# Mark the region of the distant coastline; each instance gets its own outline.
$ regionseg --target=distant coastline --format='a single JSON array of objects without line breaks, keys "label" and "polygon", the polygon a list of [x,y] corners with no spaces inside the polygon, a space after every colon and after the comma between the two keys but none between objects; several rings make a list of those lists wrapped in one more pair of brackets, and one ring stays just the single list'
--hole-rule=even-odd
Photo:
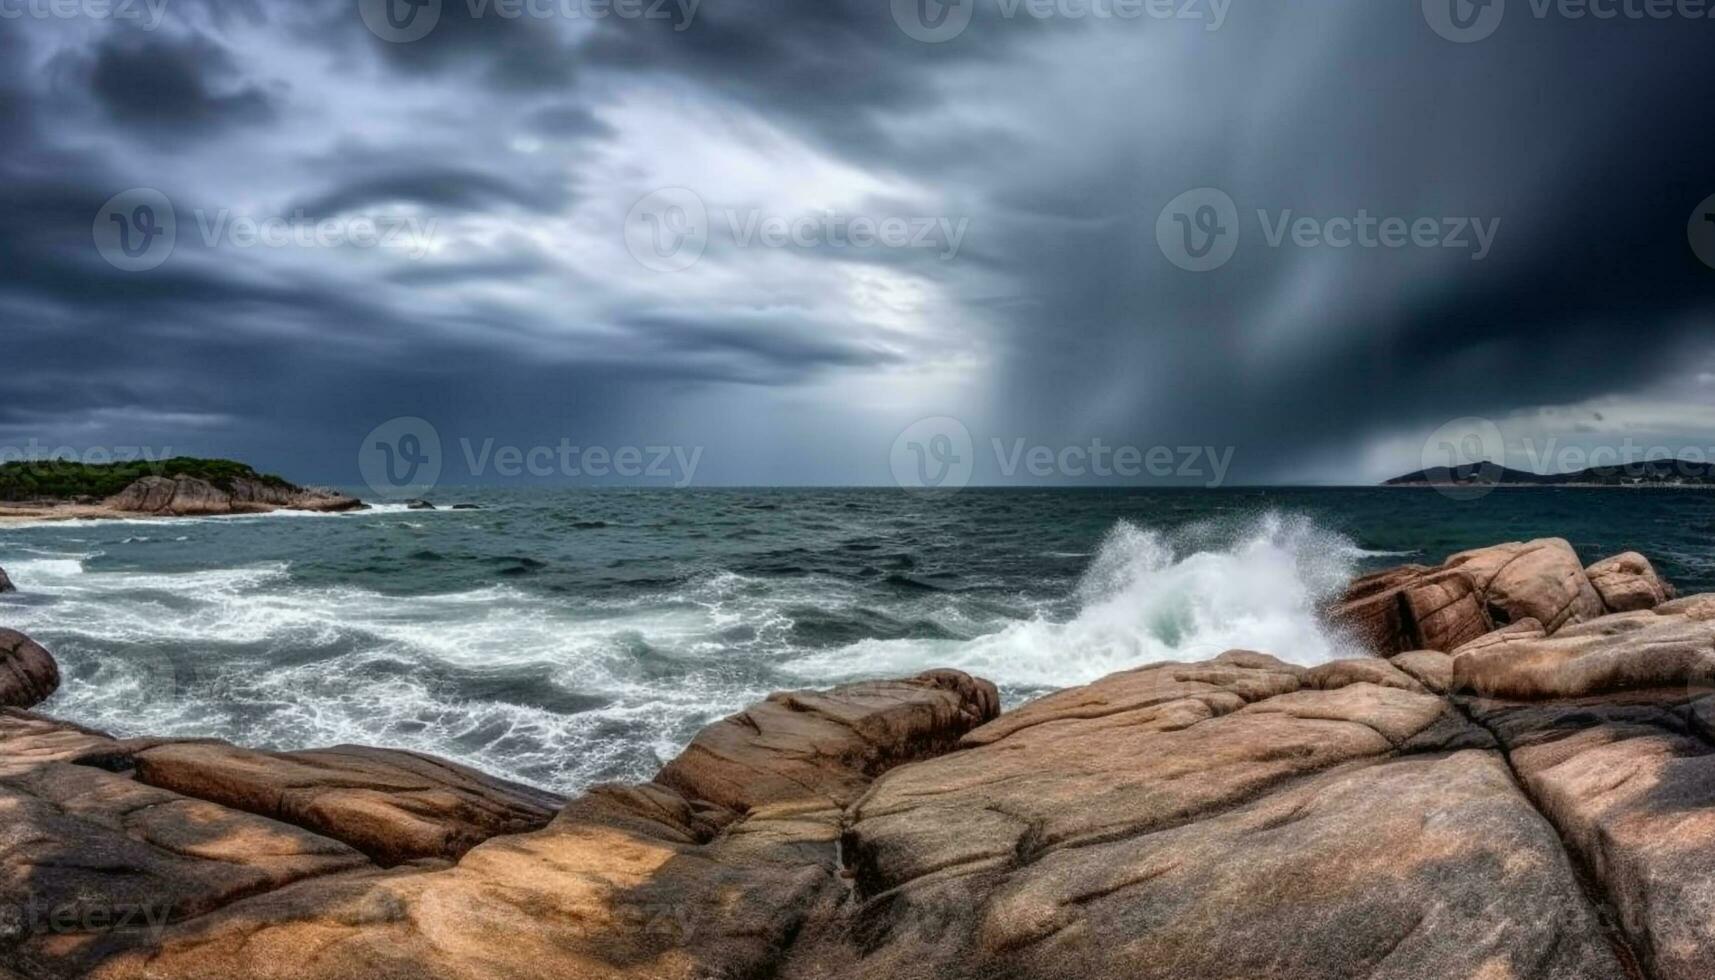
[{"label": "distant coastline", "polygon": [[274,475],[260,473],[245,464],[227,460],[178,457],[173,459],[105,464],[85,464],[60,460],[11,462],[0,467],[0,521],[47,521],[128,518],[210,517],[270,513],[283,510],[334,513],[362,510],[367,506],[359,499],[333,490],[300,487]]},{"label": "distant coastline", "polygon": [[1384,482],[1383,487],[1448,488],[1496,488],[1509,487],[1620,489],[1658,488],[1665,489],[1694,489],[1715,487],[1715,464],[1676,459],[1667,459],[1591,468],[1560,474],[1541,474],[1511,469],[1492,463],[1469,464],[1457,467],[1436,467],[1407,474]]}]

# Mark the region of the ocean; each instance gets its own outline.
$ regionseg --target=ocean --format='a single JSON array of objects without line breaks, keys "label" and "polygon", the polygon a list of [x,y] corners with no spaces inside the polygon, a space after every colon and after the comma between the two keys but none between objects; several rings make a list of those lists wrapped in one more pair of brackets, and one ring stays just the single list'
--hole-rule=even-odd
[{"label": "ocean", "polygon": [[1509,540],[1566,536],[1587,560],[1639,549],[1685,592],[1715,591],[1715,495],[1701,490],[1501,489],[1476,502],[1425,489],[983,490],[927,497],[886,490],[445,490],[444,503],[475,502],[482,510],[420,512],[389,505],[359,514],[0,525],[0,562],[21,592],[0,597],[0,624],[27,632],[54,652],[65,674],[62,689],[41,711],[123,736],[215,737],[270,750],[357,743],[432,752],[504,777],[568,793],[608,780],[646,780],[703,726],[775,691],[955,667],[996,681],[1009,704],[1149,662],[1206,659],[1239,646],[1308,665],[1359,652],[1319,621],[1315,610],[1357,573]]}]

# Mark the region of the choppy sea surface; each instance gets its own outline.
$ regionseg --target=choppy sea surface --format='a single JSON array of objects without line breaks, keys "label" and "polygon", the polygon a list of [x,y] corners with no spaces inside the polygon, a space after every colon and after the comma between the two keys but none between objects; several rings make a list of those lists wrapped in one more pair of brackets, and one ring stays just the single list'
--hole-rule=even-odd
[{"label": "choppy sea surface", "polygon": [[1308,665],[1354,652],[1316,619],[1315,608],[1358,572],[1503,541],[1551,535],[1568,537],[1588,561],[1630,548],[1647,553],[1685,591],[1715,591],[1715,494],[1686,490],[1503,489],[1479,501],[1452,500],[1433,490],[972,491],[936,498],[883,490],[536,490],[447,491],[442,502],[476,502],[483,510],[416,512],[393,506],[353,515],[0,525],[0,561],[21,591],[0,598],[0,624],[28,632],[58,656],[66,680],[44,712],[123,735],[218,737],[261,748],[294,749],[350,742],[427,751],[535,785],[571,793],[600,780],[646,780],[703,726],[775,691],[957,667],[998,682],[1009,703],[1156,660],[1205,658],[1242,646]]}]

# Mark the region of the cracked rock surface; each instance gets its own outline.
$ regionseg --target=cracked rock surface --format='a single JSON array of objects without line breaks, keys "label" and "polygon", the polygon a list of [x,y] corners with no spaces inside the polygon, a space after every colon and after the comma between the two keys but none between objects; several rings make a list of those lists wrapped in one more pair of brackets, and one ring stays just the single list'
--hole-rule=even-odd
[{"label": "cracked rock surface", "polygon": [[599,787],[570,802],[423,756],[363,748],[261,754],[218,743],[119,740],[15,709],[0,713],[0,913],[0,977],[575,978],[582,980],[1177,980],[1467,977],[1479,980],[1703,979],[1715,950],[1715,597],[1678,598],[1634,555],[1585,569],[1553,541],[1473,552],[1437,569],[1403,568],[1353,585],[1390,656],[1300,668],[1259,652],[1233,651],[1207,663],[1150,664],[1001,713],[993,686],[955,671],[774,697],[706,730],[649,785]]}]

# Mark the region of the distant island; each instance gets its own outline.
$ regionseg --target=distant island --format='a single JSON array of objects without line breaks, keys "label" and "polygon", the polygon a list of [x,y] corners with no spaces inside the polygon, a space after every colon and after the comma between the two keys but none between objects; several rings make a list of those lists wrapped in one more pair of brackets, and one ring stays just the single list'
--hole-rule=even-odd
[{"label": "distant island", "polygon": [[1386,481],[1385,486],[1420,487],[1525,486],[1565,487],[1652,487],[1715,486],[1715,464],[1673,459],[1662,459],[1610,466],[1593,467],[1565,474],[1540,474],[1509,468],[1492,463],[1469,464],[1457,467],[1437,467],[1419,471]]},{"label": "distant island", "polygon": [[252,466],[230,460],[178,457],[165,460],[91,464],[59,459],[10,462],[0,466],[0,518],[75,519],[120,516],[211,516],[266,513],[278,510],[337,512],[361,509],[365,505],[358,499],[330,490],[300,487],[276,475],[257,472]]}]

